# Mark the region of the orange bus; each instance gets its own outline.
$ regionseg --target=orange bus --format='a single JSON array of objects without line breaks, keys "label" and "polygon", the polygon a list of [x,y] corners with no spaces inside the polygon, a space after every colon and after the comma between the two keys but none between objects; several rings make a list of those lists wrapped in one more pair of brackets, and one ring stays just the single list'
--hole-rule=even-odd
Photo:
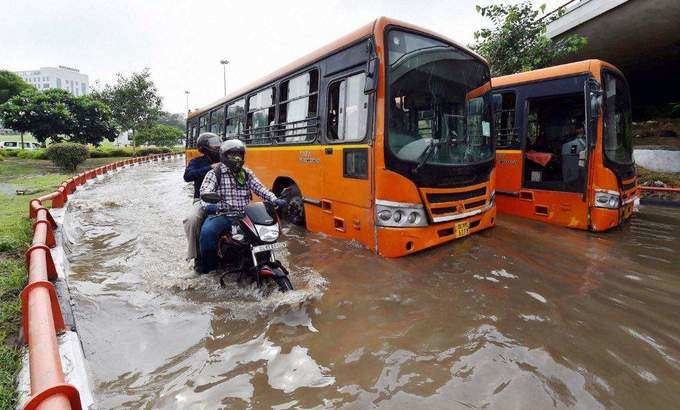
[{"label": "orange bus", "polygon": [[517,215],[569,227],[594,231],[604,231],[617,226],[630,217],[639,202],[639,187],[632,155],[631,106],[627,82],[621,72],[610,64],[597,60],[586,60],[492,79],[495,117],[497,133],[497,202],[499,212]]},{"label": "orange bus", "polygon": [[383,17],[208,106],[189,113],[187,123],[187,159],[195,155],[195,141],[200,132],[211,131],[229,138],[239,138],[249,147],[245,162],[275,194],[287,197],[289,204],[284,217],[308,229],[359,242],[378,254],[388,257],[398,257],[431,247],[493,226],[495,222],[494,189],[495,139],[493,133],[491,86],[488,64],[481,57],[453,41],[424,29]]}]

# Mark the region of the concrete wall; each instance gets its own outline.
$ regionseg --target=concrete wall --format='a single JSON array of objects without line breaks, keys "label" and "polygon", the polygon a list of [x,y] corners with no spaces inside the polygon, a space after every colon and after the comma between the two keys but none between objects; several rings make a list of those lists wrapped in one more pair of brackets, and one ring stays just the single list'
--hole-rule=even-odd
[{"label": "concrete wall", "polygon": [[680,101],[680,0],[583,0],[569,5],[566,14],[549,25],[547,35],[556,39],[575,33],[588,37],[588,45],[581,51],[562,62],[576,61],[588,58],[597,58],[610,62],[623,71],[630,82],[634,105]]}]

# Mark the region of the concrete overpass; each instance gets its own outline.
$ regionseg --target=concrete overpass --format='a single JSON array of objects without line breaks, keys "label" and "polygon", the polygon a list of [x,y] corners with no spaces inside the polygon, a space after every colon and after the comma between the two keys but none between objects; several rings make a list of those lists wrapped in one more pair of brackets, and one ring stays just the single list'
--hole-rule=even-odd
[{"label": "concrete overpass", "polygon": [[588,45],[581,51],[562,62],[576,61],[589,58],[597,58],[610,62],[622,70],[630,82],[633,104],[638,107],[670,102],[680,102],[680,0],[573,0],[565,3],[566,13],[548,25],[547,36],[554,39],[576,33],[588,38]]}]

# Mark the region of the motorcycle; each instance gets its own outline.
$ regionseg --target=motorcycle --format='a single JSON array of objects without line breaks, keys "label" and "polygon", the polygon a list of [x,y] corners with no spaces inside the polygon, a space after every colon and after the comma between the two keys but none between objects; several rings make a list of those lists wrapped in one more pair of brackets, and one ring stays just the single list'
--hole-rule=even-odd
[{"label": "motorcycle", "polygon": [[[275,251],[287,248],[286,242],[278,242],[280,234],[280,227],[278,215],[273,204],[268,202],[258,202],[247,205],[242,216],[232,224],[231,231],[227,230],[220,236],[218,244],[218,257],[225,272],[220,278],[220,283],[224,287],[224,279],[227,275],[238,273],[238,281],[240,282],[246,279],[257,283],[258,289],[273,281],[282,293],[294,289],[288,277],[289,273],[280,261],[275,258]],[[207,203],[217,203],[220,199],[219,194],[215,193],[203,193],[200,198]]]}]

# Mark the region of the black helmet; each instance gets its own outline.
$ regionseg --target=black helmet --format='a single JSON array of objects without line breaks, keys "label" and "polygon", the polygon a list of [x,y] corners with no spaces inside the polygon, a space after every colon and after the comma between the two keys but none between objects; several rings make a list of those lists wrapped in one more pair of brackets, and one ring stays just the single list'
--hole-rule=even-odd
[{"label": "black helmet", "polygon": [[213,133],[207,132],[200,134],[197,140],[196,145],[199,152],[203,154],[208,156],[213,162],[217,162],[219,160],[220,150],[220,146],[222,142],[221,137]]},{"label": "black helmet", "polygon": [[220,147],[220,161],[230,170],[235,173],[239,172],[243,165],[245,160],[245,146],[242,141],[235,139],[231,139],[224,141]]}]

